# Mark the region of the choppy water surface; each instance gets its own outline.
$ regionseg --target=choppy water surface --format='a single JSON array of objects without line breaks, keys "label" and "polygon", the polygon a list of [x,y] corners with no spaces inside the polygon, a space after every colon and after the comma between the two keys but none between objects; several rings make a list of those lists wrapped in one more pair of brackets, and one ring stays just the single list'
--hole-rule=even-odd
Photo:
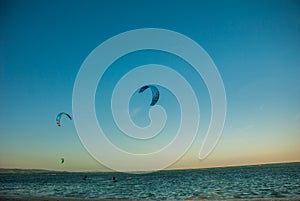
[{"label": "choppy water surface", "polygon": [[[22,174],[0,174],[0,196],[35,196],[88,198],[111,199],[149,199],[153,200],[178,199],[224,199],[257,198],[300,198],[300,163],[295,163],[291,164],[284,164],[226,168],[219,168],[196,170],[164,171],[148,174],[141,174],[137,175],[133,174],[115,173],[60,173],[54,172]],[[117,182],[112,181],[113,176],[117,178]],[[82,179],[86,174],[87,180]]]}]

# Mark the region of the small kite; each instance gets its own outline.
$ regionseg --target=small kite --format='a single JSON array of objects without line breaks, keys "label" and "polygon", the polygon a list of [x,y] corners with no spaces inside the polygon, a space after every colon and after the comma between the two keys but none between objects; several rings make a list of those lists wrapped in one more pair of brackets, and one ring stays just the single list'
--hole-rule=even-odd
[{"label": "small kite", "polygon": [[61,122],[60,124],[61,118],[64,114],[65,115],[71,120],[72,120],[72,117],[68,114],[64,112],[62,112],[58,114],[56,118],[56,122],[58,126],[61,126]]},{"label": "small kite", "polygon": [[147,89],[150,88],[152,92],[152,100],[150,106],[154,106],[157,102],[159,98],[159,92],[156,86],[152,85],[146,85],[142,87],[141,87],[139,91],[139,93],[141,93]]},{"label": "small kite", "polygon": [[61,158],[61,164],[65,163],[64,162],[64,158]]}]

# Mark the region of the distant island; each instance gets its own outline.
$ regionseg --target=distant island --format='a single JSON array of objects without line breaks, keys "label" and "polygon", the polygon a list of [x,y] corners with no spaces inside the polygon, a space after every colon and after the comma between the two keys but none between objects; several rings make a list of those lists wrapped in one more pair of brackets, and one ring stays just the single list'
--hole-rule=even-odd
[{"label": "distant island", "polygon": [[[37,173],[55,172],[57,171],[42,169],[29,169],[13,168],[0,168],[0,174],[5,174],[3,173],[8,174],[8,173],[15,174],[15,173],[22,174]],[[58,170],[57,172],[59,172]]]},{"label": "distant island", "polygon": [[[0,168],[0,174],[23,174],[42,173],[67,173],[98,173],[110,173],[107,171],[63,171],[57,170],[37,169],[31,169],[13,168]],[[283,165],[295,164],[300,163],[300,162],[283,162],[281,163],[273,163],[259,164],[239,165],[226,166],[222,167],[223,166],[217,167],[199,168],[179,169],[172,169],[160,170],[163,171],[176,171],[193,170],[202,169],[200,170],[208,169],[227,168],[246,167],[268,166]]]}]

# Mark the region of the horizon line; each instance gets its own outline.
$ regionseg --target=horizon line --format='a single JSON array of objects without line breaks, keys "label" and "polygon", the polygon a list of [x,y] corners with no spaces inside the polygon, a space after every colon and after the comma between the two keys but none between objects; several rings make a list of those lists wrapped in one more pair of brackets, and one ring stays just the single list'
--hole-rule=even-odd
[{"label": "horizon line", "polygon": [[[110,170],[112,171],[105,171],[85,170],[80,171],[60,170],[56,170],[37,168],[10,168],[0,167],[0,174],[7,173],[11,173],[8,171],[22,171],[31,172],[29,171],[35,172],[33,171],[40,172],[48,172],[67,173],[123,173],[124,172],[121,172]],[[285,162],[273,162],[267,163],[247,164],[236,165],[218,166],[206,167],[200,168],[202,167],[188,168],[182,168],[166,169],[154,171],[153,172],[169,171],[176,171],[195,170],[202,170],[209,169],[224,168],[243,167],[259,166],[270,165],[290,164],[296,163],[300,163],[300,161],[287,161]],[[152,173],[152,172],[146,171],[134,171],[130,172],[125,172],[124,173],[139,173],[147,172]],[[16,172],[11,172],[12,175]]]}]

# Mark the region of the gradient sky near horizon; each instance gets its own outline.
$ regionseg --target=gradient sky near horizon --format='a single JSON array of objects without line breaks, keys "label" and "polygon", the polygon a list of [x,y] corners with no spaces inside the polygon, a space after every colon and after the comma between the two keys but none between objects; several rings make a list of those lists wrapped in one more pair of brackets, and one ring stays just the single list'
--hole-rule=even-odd
[{"label": "gradient sky near horizon", "polygon": [[[93,49],[109,38],[123,32],[134,29],[150,27],[168,29],[184,34],[198,43],[206,50],[217,66],[224,83],[227,99],[227,115],[224,130],[220,140],[213,152],[204,161],[197,158],[204,135],[197,137],[187,154],[169,168],[194,168],[279,162],[300,161],[300,1],[139,1],[31,1],[1,1],[0,12],[0,90],[1,94],[0,115],[0,168],[41,168],[57,170],[84,171],[103,171],[109,170],[92,158],[81,143],[76,131],[73,121],[64,120],[62,127],[57,127],[55,120],[56,114],[62,111],[72,114],[72,95],[74,83],[81,64]],[[204,106],[201,120],[204,126],[199,129],[204,133],[208,126],[209,116],[205,104],[209,106],[209,96],[207,92],[202,92]],[[142,96],[134,95],[132,99],[132,113],[139,111],[142,116],[146,110],[141,111],[133,105],[148,104],[149,98],[146,93]],[[161,59],[164,55],[148,52],[151,56],[146,58],[145,53],[137,54],[123,62],[128,63],[138,57],[138,61],[148,58]],[[108,73],[99,89],[110,90],[105,85],[114,77],[115,73]],[[170,133],[177,128],[178,117],[171,114],[171,124],[168,128]],[[174,106],[178,105],[170,93],[166,92],[169,98],[161,101]],[[121,146],[124,139],[117,134],[111,137]],[[136,116],[136,123],[143,126],[147,124],[147,119],[142,119]],[[97,113],[107,112],[105,107],[97,106]],[[171,136],[167,136],[156,146],[161,146]],[[180,61],[169,59],[176,67]],[[176,115],[179,110],[165,109]],[[65,157],[65,164],[60,164],[60,157]]]}]

